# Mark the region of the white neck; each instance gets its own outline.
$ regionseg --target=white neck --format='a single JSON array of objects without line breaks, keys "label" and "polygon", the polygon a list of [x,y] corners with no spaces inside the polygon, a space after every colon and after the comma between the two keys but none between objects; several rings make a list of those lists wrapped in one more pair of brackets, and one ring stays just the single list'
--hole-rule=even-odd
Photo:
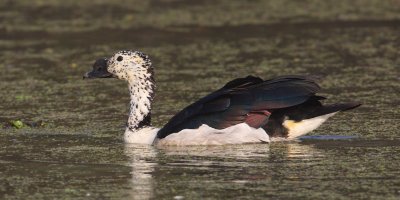
[{"label": "white neck", "polygon": [[129,116],[126,130],[124,136],[124,140],[128,143],[145,144],[149,145],[153,144],[159,129],[151,128],[151,108],[152,102],[154,95],[154,90],[155,86],[154,81],[152,78],[151,73],[145,73],[139,75],[133,76],[134,78],[130,79],[128,82],[130,94],[130,103]]},{"label": "white neck", "polygon": [[130,130],[134,132],[139,129],[151,126],[151,110],[152,102],[154,95],[154,89],[155,85],[152,79],[151,74],[143,74],[130,80],[128,82],[130,94],[130,103],[129,116],[127,125]]}]

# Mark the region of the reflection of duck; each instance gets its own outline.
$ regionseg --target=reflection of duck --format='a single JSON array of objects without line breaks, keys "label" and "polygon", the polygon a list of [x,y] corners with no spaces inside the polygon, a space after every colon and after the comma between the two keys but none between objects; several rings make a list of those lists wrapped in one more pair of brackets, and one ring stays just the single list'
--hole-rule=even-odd
[{"label": "reflection of duck", "polygon": [[132,193],[131,195],[133,199],[152,199],[154,194],[154,182],[152,174],[157,163],[150,161],[155,158],[157,154],[156,150],[152,147],[147,145],[143,146],[139,145],[131,146],[128,143],[125,147],[125,153],[130,159],[132,167]]},{"label": "reflection of duck", "polygon": [[184,156],[189,155],[187,156],[204,157],[210,157],[227,159],[231,158],[238,159],[244,159],[242,160],[250,159],[256,157],[264,157],[268,156],[269,147],[262,144],[252,144],[250,145],[227,145],[205,146],[160,146],[159,148],[165,155],[170,156],[175,156],[180,155]]},{"label": "reflection of duck", "polygon": [[[301,160],[306,160],[310,158],[314,159],[322,156],[323,155],[321,151],[320,151],[311,144],[306,144],[290,141],[286,141],[282,142],[275,142],[270,145],[271,153],[271,155],[278,155],[283,159],[288,160],[300,159]],[[276,156],[275,157],[276,160]]]},{"label": "reflection of duck", "polygon": [[284,76],[265,81],[257,77],[250,76],[229,81],[225,86],[201,99],[185,108],[171,119],[163,128],[157,129],[151,127],[151,107],[154,95],[155,84],[153,74],[153,68],[149,58],[141,52],[125,51],[120,51],[108,59],[98,59],[93,67],[93,71],[86,73],[84,78],[105,78],[114,77],[128,81],[131,98],[130,105],[130,113],[128,121],[128,126],[125,132],[125,142],[132,143],[178,145],[203,145],[226,144],[257,143],[269,142],[269,136],[275,137],[294,138],[305,134],[315,129],[327,119],[337,112],[354,108],[360,105],[356,103],[337,104],[324,106],[319,102],[325,98],[314,95],[320,88],[312,78],[303,76]]},{"label": "reflection of duck", "polygon": [[[124,150],[125,155],[129,158],[130,165],[132,166],[132,174],[130,196],[131,199],[157,199],[169,197],[172,195],[178,197],[183,196],[187,199],[191,199],[189,193],[204,191],[192,189],[206,186],[206,190],[210,190],[210,183],[218,184],[219,189],[223,183],[232,182],[238,184],[253,183],[258,180],[264,181],[270,179],[278,174],[283,175],[283,171],[291,168],[293,169],[297,164],[302,165],[304,160],[308,163],[318,160],[324,155],[311,145],[305,145],[295,142],[277,142],[270,145],[258,144],[236,145],[196,146],[161,146],[157,148],[147,145],[138,145],[126,144]],[[294,178],[291,172],[289,177]]]}]

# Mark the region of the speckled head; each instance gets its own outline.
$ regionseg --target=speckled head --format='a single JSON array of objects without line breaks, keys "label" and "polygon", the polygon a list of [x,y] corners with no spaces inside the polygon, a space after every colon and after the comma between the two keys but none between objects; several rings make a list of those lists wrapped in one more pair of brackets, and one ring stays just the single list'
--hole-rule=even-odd
[{"label": "speckled head", "polygon": [[107,66],[108,64],[107,71],[115,76],[120,79],[131,81],[135,81],[135,80],[144,76],[153,74],[153,70],[151,62],[148,56],[141,52],[137,51],[123,50],[125,51],[120,51],[114,54],[112,57],[108,59]]},{"label": "speckled head", "polygon": [[108,78],[113,77],[131,82],[135,82],[139,79],[151,79],[153,82],[153,69],[152,64],[148,56],[142,52],[136,51],[125,50],[115,53],[111,58],[102,58],[97,60],[93,66],[93,70],[85,74],[83,78]]}]

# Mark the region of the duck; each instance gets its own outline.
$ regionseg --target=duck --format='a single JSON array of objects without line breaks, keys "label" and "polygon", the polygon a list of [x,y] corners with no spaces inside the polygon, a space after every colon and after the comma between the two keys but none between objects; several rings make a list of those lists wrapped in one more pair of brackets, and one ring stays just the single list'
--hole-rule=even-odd
[{"label": "duck", "polygon": [[129,143],[151,145],[173,145],[177,146],[192,145],[215,145],[261,143],[270,143],[275,137],[287,140],[292,140],[304,135],[316,129],[329,118],[339,112],[349,110],[357,107],[362,104],[355,102],[339,103],[323,105],[322,101],[327,98],[315,94],[321,89],[315,77],[302,75],[286,75],[266,80],[252,75],[241,78],[237,78],[228,82],[223,86],[184,108],[170,119],[163,127],[158,128],[151,126],[151,117],[152,105],[155,95],[156,84],[154,76],[154,68],[149,56],[139,51],[123,50],[117,52],[108,58],[99,58],[93,65],[92,70],[84,74],[83,79],[104,78],[115,78],[127,81],[130,95],[129,115],[124,135],[124,142]]}]

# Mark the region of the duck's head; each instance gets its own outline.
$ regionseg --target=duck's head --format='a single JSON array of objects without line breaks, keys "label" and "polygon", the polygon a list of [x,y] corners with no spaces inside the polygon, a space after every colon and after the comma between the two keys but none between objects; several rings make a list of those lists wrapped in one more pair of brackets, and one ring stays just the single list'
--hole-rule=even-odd
[{"label": "duck's head", "polygon": [[150,59],[146,55],[138,51],[123,50],[125,51],[119,51],[109,58],[103,58],[99,59],[94,63],[92,71],[86,73],[82,78],[112,78],[112,77],[128,81],[131,100],[130,103],[130,112],[128,122],[128,126],[130,130],[135,130],[144,126],[150,126],[151,117],[150,116],[152,101],[154,97],[155,83],[153,77],[153,70]]},{"label": "duck's head", "polygon": [[93,66],[93,70],[85,74],[82,78],[116,78],[129,81],[129,82],[139,80],[137,79],[150,78],[153,73],[153,69],[151,65],[151,62],[148,56],[141,52],[137,51],[124,50],[116,53],[109,58],[103,58],[96,60]]}]

